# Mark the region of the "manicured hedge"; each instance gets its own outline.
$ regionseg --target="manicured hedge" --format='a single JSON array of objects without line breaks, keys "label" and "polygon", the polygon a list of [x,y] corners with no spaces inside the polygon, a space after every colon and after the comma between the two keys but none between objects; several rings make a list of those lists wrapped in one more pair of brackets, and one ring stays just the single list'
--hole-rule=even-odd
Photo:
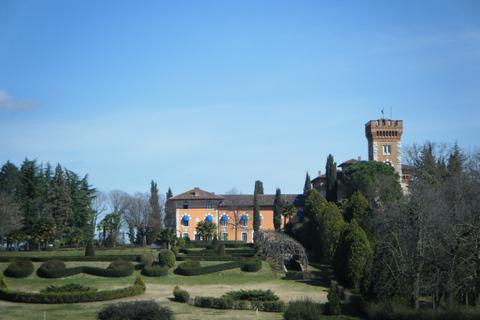
[{"label": "manicured hedge", "polygon": [[146,276],[153,277],[157,277],[164,276],[168,274],[170,268],[166,266],[164,266],[154,265],[150,267],[145,265],[142,271],[142,274]]},{"label": "manicured hedge", "polygon": [[49,304],[74,303],[78,303],[100,301],[110,300],[133,296],[139,295],[144,293],[146,289],[145,284],[139,276],[133,285],[125,288],[112,290],[94,291],[59,293],[35,293],[14,291],[4,288],[0,288],[0,299],[13,302]]},{"label": "manicured hedge", "polygon": [[33,262],[44,262],[50,260],[75,261],[81,262],[84,261],[88,262],[89,261],[105,261],[124,260],[122,261],[140,262],[140,255],[99,255],[95,256],[60,256],[38,257],[11,256],[10,257],[6,256],[0,256],[0,263],[14,262],[18,260],[29,260]]},{"label": "manicured hedge", "polygon": [[184,303],[188,303],[190,299],[190,295],[189,294],[186,290],[183,290],[178,286],[177,285],[174,289],[173,293],[175,298],[175,301]]},{"label": "manicured hedge", "polygon": [[179,265],[176,270],[180,275],[190,276],[206,274],[241,267],[244,265],[244,261],[232,261],[232,262],[200,267],[192,267],[190,263],[185,262]]},{"label": "manicured hedge", "polygon": [[206,297],[196,296],[194,302],[194,306],[204,308],[223,309],[227,309],[256,310],[268,312],[283,312],[285,309],[285,303],[282,301],[257,301],[237,300],[233,300],[232,298],[225,296],[219,298],[211,297]]},{"label": "manicured hedge", "polygon": [[81,266],[70,268],[48,268],[51,261],[46,261],[48,262],[43,263],[37,271],[37,276],[45,278],[61,278],[70,276],[75,275],[80,273],[84,273],[97,276],[108,277],[125,277],[131,275],[134,271],[134,267],[132,263],[123,261],[120,267],[115,265],[119,262],[112,262],[109,267],[105,269],[97,267],[85,266]]},{"label": "manicured hedge", "polygon": [[14,278],[22,278],[27,277],[32,274],[34,270],[34,266],[32,262],[30,261],[29,261],[22,260],[11,263],[4,272],[5,276],[11,277]]},{"label": "manicured hedge", "polygon": [[176,258],[177,261],[195,260],[212,261],[231,261],[232,257],[228,255],[226,256],[211,255],[207,255],[203,256],[204,255],[178,255]]},{"label": "manicured hedge", "polygon": [[262,269],[262,262],[261,260],[257,260],[249,259],[250,260],[246,260],[242,270],[248,272],[256,272]]}]

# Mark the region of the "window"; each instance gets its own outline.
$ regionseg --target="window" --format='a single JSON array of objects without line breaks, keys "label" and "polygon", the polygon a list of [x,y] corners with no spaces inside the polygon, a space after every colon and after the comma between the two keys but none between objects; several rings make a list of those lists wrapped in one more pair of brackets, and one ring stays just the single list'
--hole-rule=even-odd
[{"label": "window", "polygon": [[195,234],[195,241],[200,241],[201,237],[201,235],[199,234]]},{"label": "window", "polygon": [[189,238],[189,233],[188,232],[184,232],[182,235],[183,238]]},{"label": "window", "polygon": [[228,233],[226,232],[222,232],[221,235],[221,240],[223,241],[227,241],[228,239]]},{"label": "window", "polygon": [[188,209],[188,202],[184,201],[186,202],[183,202],[183,209]]},{"label": "window", "polygon": [[242,215],[240,219],[240,226],[243,227],[247,227],[248,225],[248,216],[244,215]]},{"label": "window", "polygon": [[224,214],[220,219],[221,228],[222,227],[228,227],[228,216]]},{"label": "window", "polygon": [[241,236],[242,240],[243,241],[247,242],[248,238],[247,240],[248,236],[247,232],[242,232]]},{"label": "window", "polygon": [[182,226],[187,227],[189,226],[189,216],[186,215],[182,217],[181,224]]},{"label": "window", "polygon": [[206,209],[212,209],[212,205],[211,202],[207,202],[206,205]]},{"label": "window", "polygon": [[391,145],[384,145],[383,147],[383,151],[384,155],[390,155],[391,153]]}]

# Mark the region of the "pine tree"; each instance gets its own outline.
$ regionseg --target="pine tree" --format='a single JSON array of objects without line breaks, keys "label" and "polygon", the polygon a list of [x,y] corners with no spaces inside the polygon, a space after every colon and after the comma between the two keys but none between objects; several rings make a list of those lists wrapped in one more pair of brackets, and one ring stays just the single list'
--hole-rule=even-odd
[{"label": "pine tree", "polygon": [[274,200],[273,209],[273,215],[274,229],[276,230],[280,230],[281,226],[281,220],[283,207],[283,203],[281,197],[281,192],[280,188],[277,188]]},{"label": "pine tree", "polygon": [[330,154],[327,159],[326,170],[326,199],[328,202],[332,202],[336,203],[338,199],[337,196],[337,177],[336,166],[337,166],[332,155]]},{"label": "pine tree", "polygon": [[33,236],[36,222],[39,221],[41,204],[44,202],[42,189],[41,188],[41,181],[42,177],[39,173],[39,169],[36,163],[36,160],[31,161],[26,158],[22,164],[19,174],[19,201],[21,205],[21,210],[24,216],[24,228],[27,234]]},{"label": "pine tree", "polygon": [[69,224],[69,220],[72,214],[72,203],[70,195],[64,173],[62,168],[59,163],[56,168],[54,177],[50,185],[49,192],[47,200],[50,207],[50,215],[55,223],[56,227],[56,237],[61,238],[65,235],[65,231]]}]

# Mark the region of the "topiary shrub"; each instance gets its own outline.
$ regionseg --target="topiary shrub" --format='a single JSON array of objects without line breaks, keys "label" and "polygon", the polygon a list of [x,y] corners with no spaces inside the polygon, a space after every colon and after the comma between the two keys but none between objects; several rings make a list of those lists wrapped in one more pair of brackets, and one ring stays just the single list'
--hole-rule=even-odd
[{"label": "topiary shrub", "polygon": [[188,303],[190,299],[190,297],[189,293],[185,290],[180,289],[180,287],[179,286],[175,286],[173,293],[174,296],[176,301],[184,303]]},{"label": "topiary shrub", "polygon": [[179,239],[178,237],[177,243],[177,247],[181,249],[185,248],[186,244],[186,242],[185,238],[181,237]]},{"label": "topiary shrub", "polygon": [[171,250],[165,249],[161,249],[163,250],[160,250],[158,255],[159,265],[163,266],[167,266],[169,268],[173,267],[175,263],[176,260],[175,255]]},{"label": "topiary shrub", "polygon": [[97,320],[109,320],[113,319],[124,320],[136,320],[140,319],[155,320],[169,320],[174,319],[172,310],[167,307],[162,307],[153,300],[139,300],[131,302],[121,302],[118,304],[111,304],[101,309],[97,314]]},{"label": "topiary shrub", "polygon": [[154,265],[150,267],[147,266],[146,265],[142,271],[142,274],[146,276],[153,277],[158,277],[167,275],[170,267],[166,266]]},{"label": "topiary shrub", "polygon": [[224,244],[223,243],[219,245],[218,251],[218,255],[221,256],[226,256],[226,252]]},{"label": "topiary shrub", "polygon": [[258,301],[278,301],[279,297],[274,294],[270,289],[266,290],[244,290],[242,289],[238,291],[231,291],[226,293],[225,295],[233,300],[237,300]]},{"label": "topiary shrub", "polygon": [[283,316],[284,320],[320,320],[322,317],[323,309],[322,305],[311,300],[307,298],[304,299],[292,301],[288,303],[285,309]]},{"label": "topiary shrub", "polygon": [[262,269],[262,261],[260,260],[251,259],[247,259],[245,262],[244,266],[242,268],[243,271],[250,272],[256,272]]},{"label": "topiary shrub", "polygon": [[32,262],[24,260],[19,260],[21,261],[16,261],[10,264],[4,272],[5,276],[11,277],[14,278],[22,278],[27,277],[32,274],[34,270],[34,266]]},{"label": "topiary shrub", "polygon": [[49,287],[40,290],[40,293],[61,293],[80,292],[87,292],[96,291],[99,289],[81,285],[83,284],[74,283],[70,283],[62,286],[58,286],[50,285]]},{"label": "topiary shrub", "polygon": [[47,270],[53,270],[64,269],[66,268],[66,264],[63,261],[59,260],[47,260],[49,261],[45,261],[41,266],[41,267],[46,269]]},{"label": "topiary shrub", "polygon": [[153,255],[152,255],[148,253],[143,253],[140,258],[140,262],[145,266],[151,267],[153,263],[154,258]]},{"label": "topiary shrub", "polygon": [[85,250],[85,256],[95,256],[95,252],[92,238],[87,241],[87,244]]},{"label": "topiary shrub", "polygon": [[175,246],[172,246],[171,250],[175,255],[176,257],[179,253],[179,250],[177,246],[173,245]]},{"label": "topiary shrub", "polygon": [[330,288],[328,293],[327,296],[328,302],[327,306],[328,312],[331,315],[338,315],[342,314],[341,302],[338,294],[336,290],[335,286],[333,282],[331,282]]}]

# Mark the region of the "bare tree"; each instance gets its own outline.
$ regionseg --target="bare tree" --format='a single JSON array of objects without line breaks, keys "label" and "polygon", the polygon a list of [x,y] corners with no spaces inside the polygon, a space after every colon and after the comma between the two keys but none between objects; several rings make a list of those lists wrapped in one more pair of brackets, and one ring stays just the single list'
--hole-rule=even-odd
[{"label": "bare tree", "polygon": [[108,207],[108,200],[107,196],[103,191],[97,190],[94,195],[91,205],[91,209],[93,210],[92,221],[92,225],[95,226],[97,225],[97,221],[99,217],[100,216],[105,212],[107,211]]},{"label": "bare tree", "polygon": [[225,193],[222,205],[225,209],[229,218],[229,224],[234,228],[235,232],[235,242],[237,242],[238,236],[238,230],[241,225],[242,221],[242,216],[249,210],[251,210],[251,205],[247,202],[247,198],[242,196],[237,189],[234,187]]},{"label": "bare tree", "polygon": [[0,244],[3,251],[5,249],[4,240],[7,234],[11,231],[15,229],[23,227],[21,213],[19,204],[16,203],[13,196],[3,192],[0,195]]}]

